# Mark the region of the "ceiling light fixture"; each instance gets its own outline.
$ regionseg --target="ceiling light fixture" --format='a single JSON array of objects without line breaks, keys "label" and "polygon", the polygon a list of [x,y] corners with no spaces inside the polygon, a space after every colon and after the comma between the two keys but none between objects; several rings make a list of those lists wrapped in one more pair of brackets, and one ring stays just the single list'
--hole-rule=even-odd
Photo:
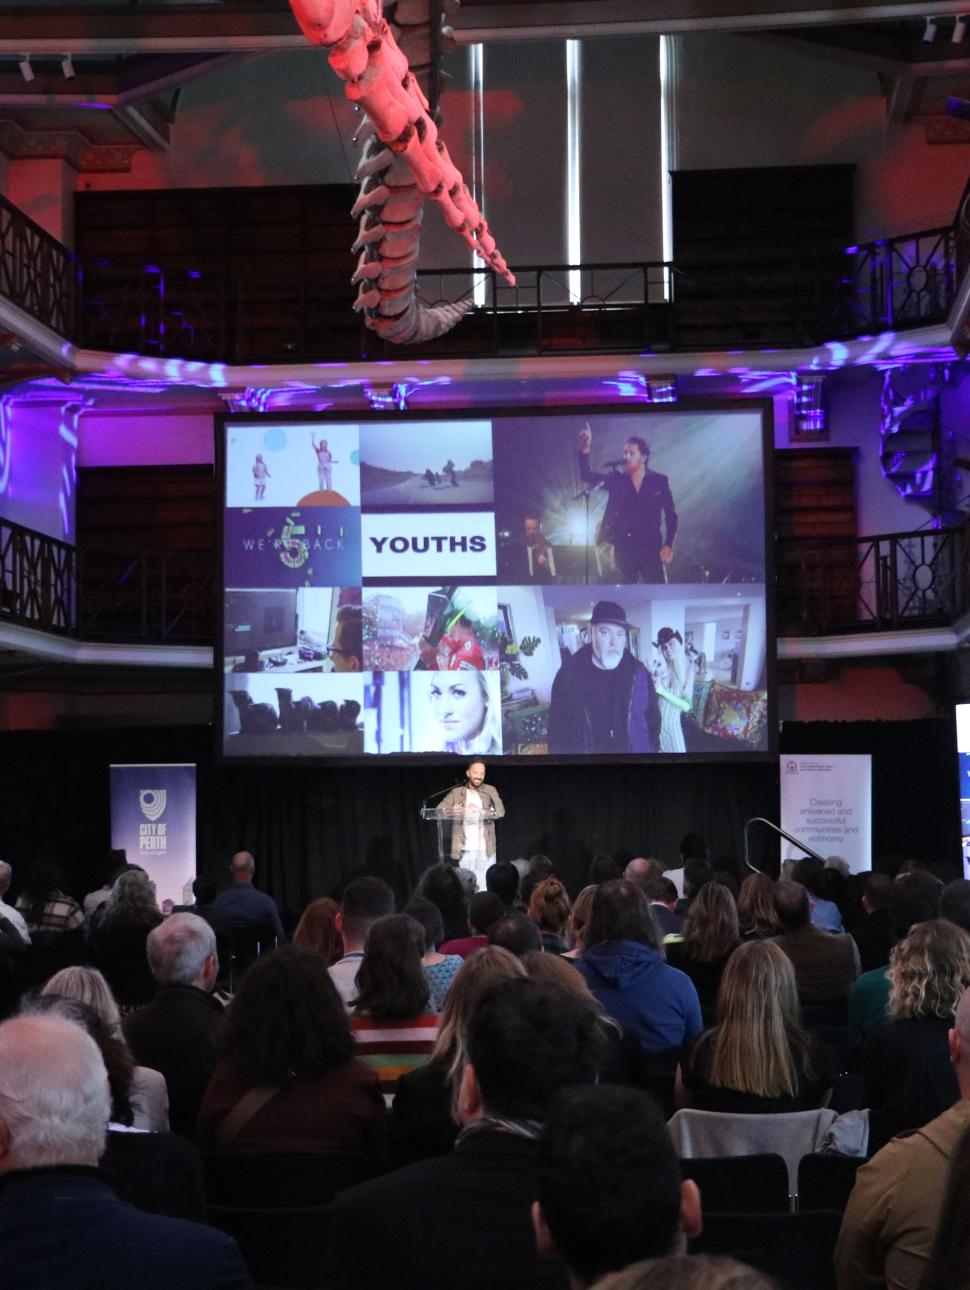
[{"label": "ceiling light fixture", "polygon": [[26,53],[18,63],[20,72],[25,82],[32,82],[35,78],[35,74],[30,61],[30,55]]},{"label": "ceiling light fixture", "polygon": [[953,44],[959,44],[963,42],[966,36],[966,32],[968,21],[968,15],[964,14],[957,17],[955,23],[951,39]]},{"label": "ceiling light fixture", "polygon": [[931,43],[935,40],[937,33],[937,21],[934,17],[927,16],[926,23],[922,39],[922,43]]},{"label": "ceiling light fixture", "polygon": [[76,74],[72,59],[72,54],[69,52],[63,56],[61,63],[61,70],[65,80],[70,80],[74,79]]}]

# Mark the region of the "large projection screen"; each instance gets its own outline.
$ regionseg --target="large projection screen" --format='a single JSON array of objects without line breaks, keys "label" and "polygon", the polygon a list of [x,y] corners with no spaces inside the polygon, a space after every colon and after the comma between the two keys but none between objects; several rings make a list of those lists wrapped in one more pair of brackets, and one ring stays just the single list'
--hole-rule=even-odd
[{"label": "large projection screen", "polygon": [[439,759],[445,755],[540,759],[763,759],[776,751],[768,542],[770,406],[759,402],[643,409],[593,408],[358,417],[225,417],[217,423],[217,458],[224,485],[222,560],[224,610],[217,667],[220,752],[225,758],[255,760]]}]

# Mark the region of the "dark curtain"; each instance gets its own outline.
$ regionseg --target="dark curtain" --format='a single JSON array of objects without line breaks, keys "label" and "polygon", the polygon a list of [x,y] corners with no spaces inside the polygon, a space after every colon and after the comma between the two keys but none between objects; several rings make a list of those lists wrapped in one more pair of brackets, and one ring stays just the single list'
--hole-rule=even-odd
[{"label": "dark curtain", "polygon": [[[198,764],[198,851],[200,871],[226,877],[228,856],[242,848],[257,857],[257,881],[293,916],[314,896],[338,891],[350,877],[365,871],[385,877],[403,898],[422,869],[435,858],[435,830],[416,815],[422,798],[459,778],[461,766],[368,766],[363,768],[231,767],[216,765],[208,727],[0,733],[2,837],[0,855],[20,869],[37,852],[49,851],[65,863],[71,889],[80,895],[95,885],[96,863],[110,845],[109,766],[112,762],[186,761]],[[742,855],[742,825],[751,815],[778,819],[778,777],[775,763],[726,764],[510,766],[494,761],[488,777],[503,796],[508,814],[499,832],[500,854],[507,859],[542,851],[553,857],[574,894],[582,885],[593,854],[623,851],[675,862],[681,835],[695,829],[706,837],[712,856]],[[901,723],[789,723],[782,731],[782,752],[872,752],[874,759],[875,852],[899,851],[932,861],[959,861],[959,803],[953,722],[944,719]],[[752,863],[771,868],[779,853],[766,828],[751,830]]]}]

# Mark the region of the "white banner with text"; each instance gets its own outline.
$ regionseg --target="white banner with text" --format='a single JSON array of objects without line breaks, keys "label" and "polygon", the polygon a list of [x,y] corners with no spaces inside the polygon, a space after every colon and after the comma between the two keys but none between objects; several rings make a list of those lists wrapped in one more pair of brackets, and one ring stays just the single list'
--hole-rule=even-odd
[{"label": "white banner with text", "polygon": [[[781,827],[823,857],[840,856],[847,861],[851,872],[862,872],[871,869],[871,757],[867,755],[786,755],[780,758],[781,786]],[[799,849],[783,839],[781,859],[803,858]]]}]

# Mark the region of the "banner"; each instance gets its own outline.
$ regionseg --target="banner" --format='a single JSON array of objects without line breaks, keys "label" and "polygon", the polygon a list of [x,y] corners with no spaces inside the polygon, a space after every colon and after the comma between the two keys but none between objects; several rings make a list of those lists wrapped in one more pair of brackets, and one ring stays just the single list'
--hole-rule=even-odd
[{"label": "banner", "polygon": [[111,816],[111,847],[125,850],[128,862],[142,866],[154,882],[159,904],[168,899],[175,904],[192,903],[191,883],[196,874],[196,766],[192,764],[123,764],[110,766]]},{"label": "banner", "polygon": [[[781,827],[824,857],[835,855],[844,857],[853,873],[871,869],[871,757],[867,755],[800,756],[788,754],[780,758],[781,780]],[[782,859],[802,857],[803,853],[783,840]]]}]

